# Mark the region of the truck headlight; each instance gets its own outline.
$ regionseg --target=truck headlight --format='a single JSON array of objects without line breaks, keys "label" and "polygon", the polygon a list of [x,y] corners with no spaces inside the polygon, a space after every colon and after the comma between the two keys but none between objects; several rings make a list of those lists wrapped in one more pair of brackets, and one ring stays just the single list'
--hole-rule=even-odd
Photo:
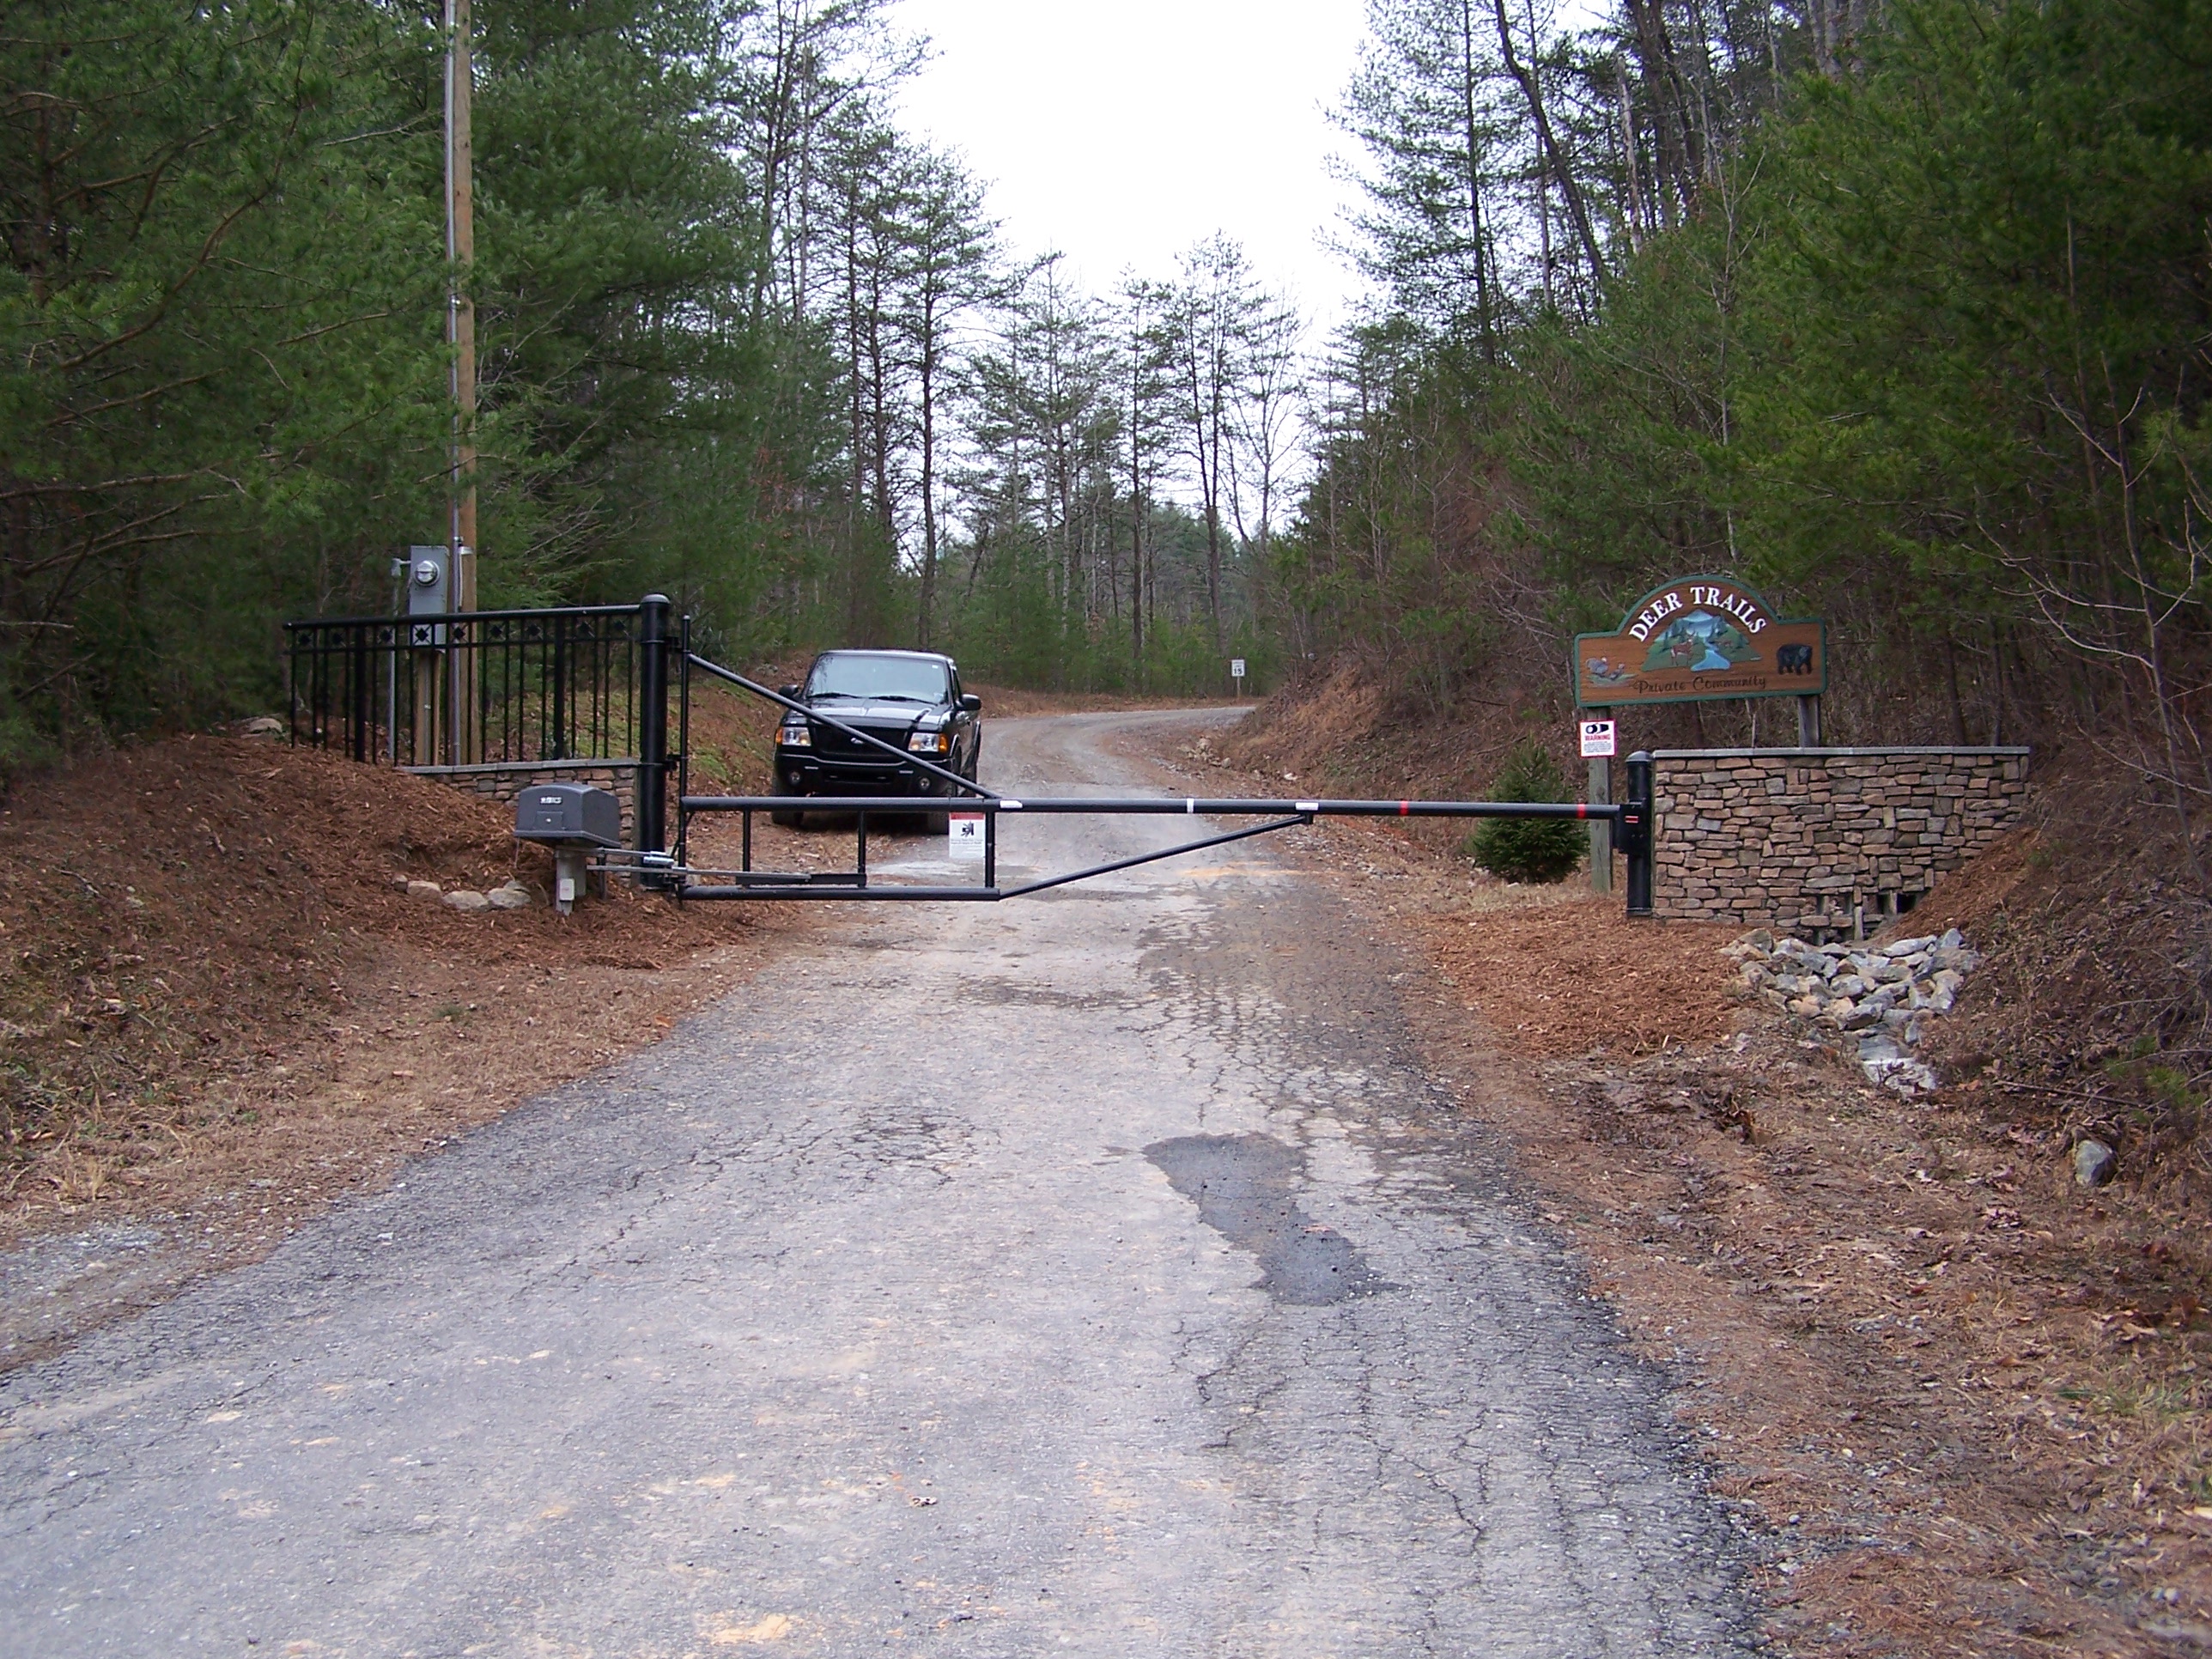
[{"label": "truck headlight", "polygon": [[778,743],[784,747],[811,748],[811,729],[804,726],[787,726],[780,729]]},{"label": "truck headlight", "polygon": [[910,735],[908,746],[911,752],[927,754],[943,754],[950,750],[950,733],[943,731],[916,731]]}]

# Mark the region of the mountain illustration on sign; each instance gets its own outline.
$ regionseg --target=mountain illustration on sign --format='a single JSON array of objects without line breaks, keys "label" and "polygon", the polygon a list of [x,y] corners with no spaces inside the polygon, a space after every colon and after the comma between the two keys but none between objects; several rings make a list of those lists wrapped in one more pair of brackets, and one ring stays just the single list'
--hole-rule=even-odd
[{"label": "mountain illustration on sign", "polygon": [[1644,668],[1645,672],[1686,669],[1695,672],[1723,671],[1762,659],[1746,635],[1729,620],[1703,610],[1693,610],[1674,620],[1654,637]]}]

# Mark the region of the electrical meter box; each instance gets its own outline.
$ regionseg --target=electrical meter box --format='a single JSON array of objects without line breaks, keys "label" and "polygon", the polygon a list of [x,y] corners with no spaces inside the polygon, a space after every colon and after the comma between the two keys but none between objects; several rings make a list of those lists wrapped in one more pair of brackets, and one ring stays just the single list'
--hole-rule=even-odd
[{"label": "electrical meter box", "polygon": [[450,550],[446,545],[437,544],[410,546],[407,561],[407,610],[410,615],[438,614],[448,611]]},{"label": "electrical meter box", "polygon": [[618,798],[611,792],[580,783],[559,782],[532,785],[524,789],[517,799],[514,836],[520,839],[559,848],[614,848],[621,846],[621,815]]},{"label": "electrical meter box", "polygon": [[442,615],[450,610],[451,575],[450,550],[443,544],[410,546],[403,567],[407,613],[411,618],[409,643],[417,647],[443,646],[446,642],[446,628],[441,624],[420,620],[427,617]]}]

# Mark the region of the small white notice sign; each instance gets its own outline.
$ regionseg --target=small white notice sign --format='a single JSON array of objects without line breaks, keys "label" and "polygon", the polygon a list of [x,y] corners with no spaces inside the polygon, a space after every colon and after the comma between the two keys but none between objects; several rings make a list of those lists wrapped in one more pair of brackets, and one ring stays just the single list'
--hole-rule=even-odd
[{"label": "small white notice sign", "polygon": [[1616,723],[1612,719],[1580,721],[1580,754],[1583,758],[1609,758],[1615,756],[1617,748]]},{"label": "small white notice sign", "polygon": [[1232,678],[1240,680],[1246,677],[1246,659],[1235,659],[1231,660],[1231,670]]},{"label": "small white notice sign", "polygon": [[952,859],[980,861],[983,859],[985,848],[985,819],[983,814],[948,814],[948,852]]}]

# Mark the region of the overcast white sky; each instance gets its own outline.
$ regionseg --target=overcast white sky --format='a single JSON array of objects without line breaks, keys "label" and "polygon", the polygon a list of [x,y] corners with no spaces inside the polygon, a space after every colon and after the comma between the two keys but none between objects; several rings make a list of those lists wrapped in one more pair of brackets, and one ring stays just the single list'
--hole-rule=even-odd
[{"label": "overcast white sky", "polygon": [[1172,275],[1178,252],[1218,228],[1240,241],[1263,281],[1293,295],[1323,330],[1340,318],[1358,280],[1319,244],[1349,192],[1327,173],[1323,159],[1346,142],[1324,118],[1352,71],[1364,12],[1362,0],[899,0],[896,25],[932,39],[936,56],[900,95],[912,128],[960,151],[990,187],[989,202],[1009,243],[1025,254],[1057,247],[1069,257],[1076,280],[1095,291],[1109,287],[1126,266],[1155,277]]}]

